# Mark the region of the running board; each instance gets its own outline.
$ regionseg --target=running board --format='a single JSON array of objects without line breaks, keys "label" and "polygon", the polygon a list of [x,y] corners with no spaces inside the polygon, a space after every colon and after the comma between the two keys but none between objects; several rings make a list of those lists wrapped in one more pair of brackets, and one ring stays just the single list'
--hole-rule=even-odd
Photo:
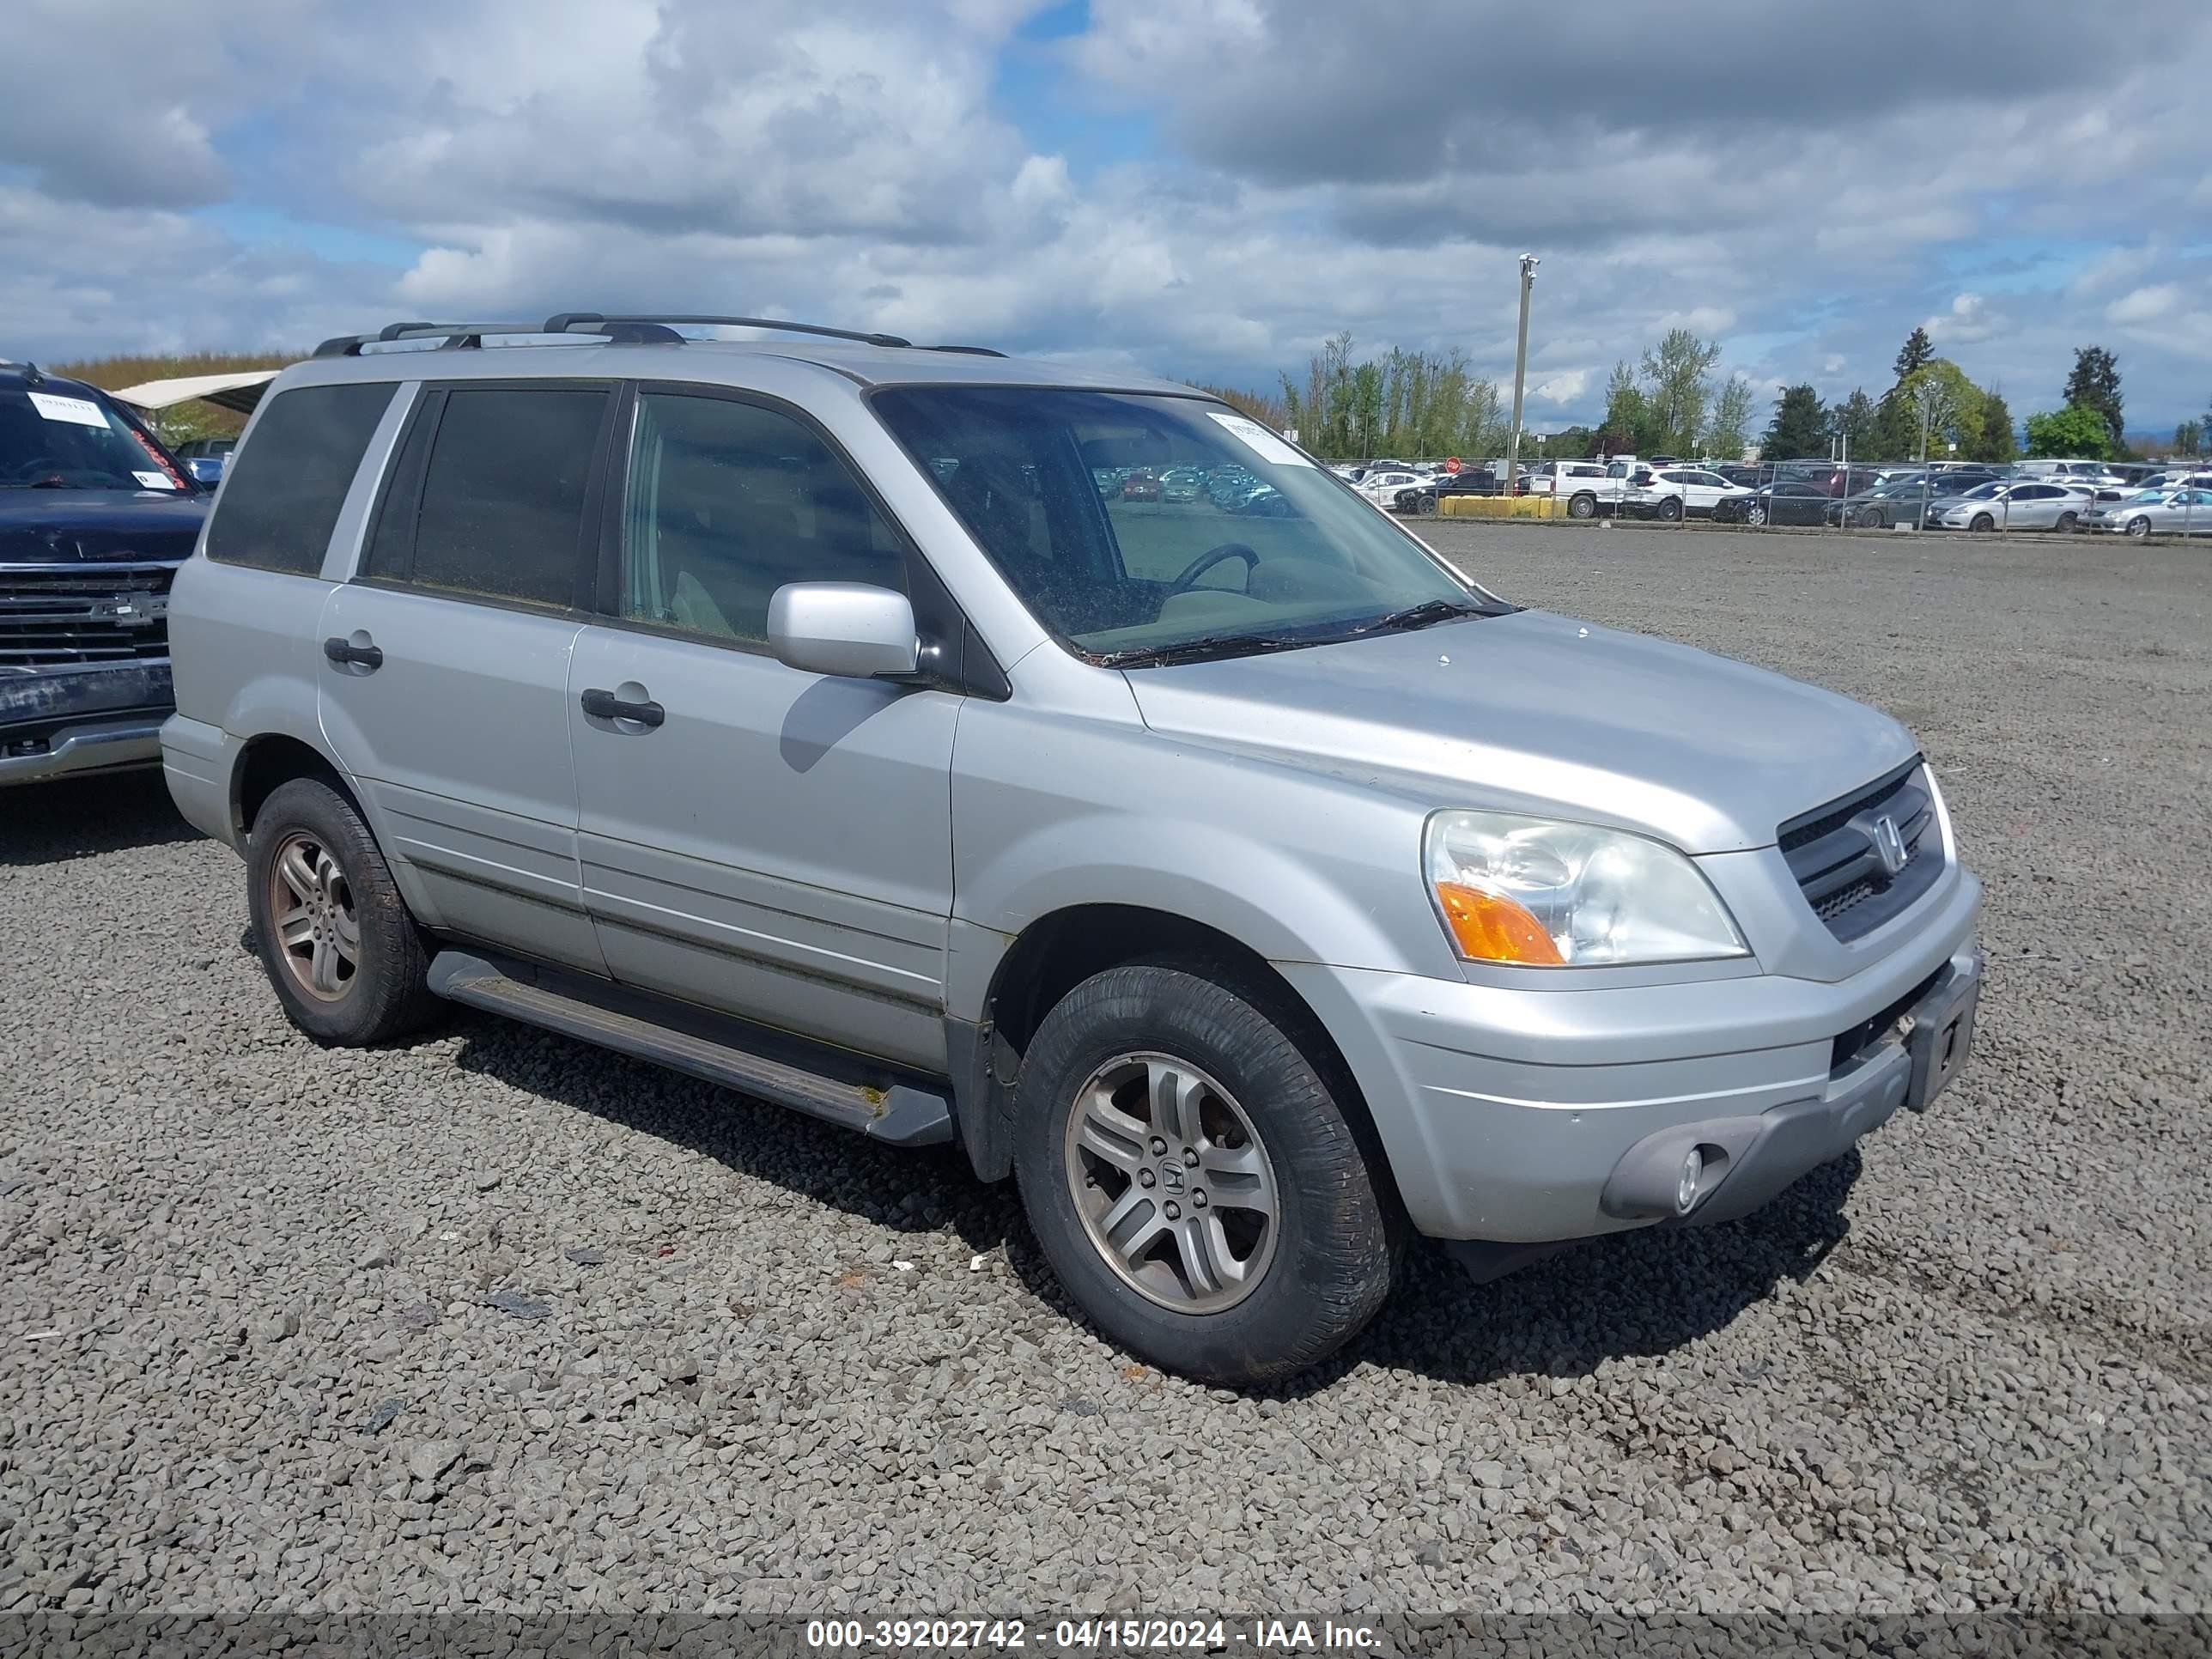
[{"label": "running board", "polygon": [[599,1004],[545,985],[515,978],[482,957],[451,949],[438,953],[428,973],[428,988],[442,997],[621,1052],[899,1146],[949,1143],[955,1136],[949,1097],[926,1087],[887,1079],[881,1085],[851,1082]]}]

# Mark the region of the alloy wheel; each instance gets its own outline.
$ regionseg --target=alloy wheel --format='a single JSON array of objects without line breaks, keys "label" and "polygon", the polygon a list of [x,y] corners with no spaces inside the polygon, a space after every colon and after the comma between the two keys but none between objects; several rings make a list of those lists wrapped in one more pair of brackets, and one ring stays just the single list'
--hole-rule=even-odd
[{"label": "alloy wheel", "polygon": [[280,846],[270,866],[268,912],[276,931],[275,950],[301,991],[322,1001],[336,1001],[347,994],[358,974],[361,936],[360,923],[345,872],[330,849],[309,832],[293,831]]},{"label": "alloy wheel", "polygon": [[1212,1315],[1234,1306],[1255,1291],[1273,1261],[1279,1226],[1280,1200],[1271,1163],[1250,1117],[1228,1091],[1197,1066],[1161,1053],[1132,1053],[1099,1065],[1079,1090],[1068,1119],[1064,1151],[1065,1174],[1087,1238],[1115,1274],[1148,1300],[1177,1312]]}]

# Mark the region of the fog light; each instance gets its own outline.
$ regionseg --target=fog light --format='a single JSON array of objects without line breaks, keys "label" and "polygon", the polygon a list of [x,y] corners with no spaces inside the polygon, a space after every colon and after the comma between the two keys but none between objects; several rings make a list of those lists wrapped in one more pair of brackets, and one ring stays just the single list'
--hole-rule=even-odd
[{"label": "fog light", "polygon": [[1705,1162],[1702,1148],[1692,1147],[1686,1157],[1678,1178],[1675,1206],[1678,1214],[1686,1215],[1697,1201]]}]

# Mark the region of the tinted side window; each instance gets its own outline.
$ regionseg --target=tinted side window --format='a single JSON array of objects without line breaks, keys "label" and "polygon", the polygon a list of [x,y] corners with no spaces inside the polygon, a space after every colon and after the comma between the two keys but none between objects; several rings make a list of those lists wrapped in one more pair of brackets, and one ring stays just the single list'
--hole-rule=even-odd
[{"label": "tinted side window", "polygon": [[252,439],[231,460],[208,538],[207,553],[212,560],[309,576],[319,573],[333,528],[366,448],[394,392],[391,382],[297,387],[279,393],[261,414]]},{"label": "tinted side window", "polygon": [[903,546],[836,453],[810,428],[780,411],[726,399],[646,392],[639,398],[624,521],[622,615],[709,638],[764,642],[769,600],[785,584],[813,581],[856,582],[907,592]]},{"label": "tinted side window", "polygon": [[423,482],[409,580],[419,586],[554,607],[574,606],[581,562],[585,495],[609,392],[597,390],[532,388],[452,388],[431,446]]}]

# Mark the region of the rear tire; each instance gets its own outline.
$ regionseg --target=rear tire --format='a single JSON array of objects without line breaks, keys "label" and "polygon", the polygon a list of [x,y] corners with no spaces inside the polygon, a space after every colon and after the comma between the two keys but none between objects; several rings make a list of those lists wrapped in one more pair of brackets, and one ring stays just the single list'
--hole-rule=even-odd
[{"label": "rear tire", "polygon": [[1110,1340],[1161,1368],[1229,1387],[1271,1383],[1313,1366],[1359,1333],[1384,1303],[1395,1274],[1402,1227],[1393,1197],[1377,1179],[1351,1118],[1285,1026],[1298,1021],[1271,1016],[1274,999],[1220,963],[1173,963],[1117,966],[1079,984],[1045,1018],[1025,1054],[1016,1099],[1015,1171],[1032,1230],[1062,1286]]},{"label": "rear tire", "polygon": [[262,805],[251,828],[247,853],[249,908],[257,951],[290,1022],[321,1044],[345,1047],[369,1046],[407,1034],[434,1019],[442,1005],[427,988],[428,952],[372,835],[350,800],[321,781],[299,777],[277,787]]},{"label": "rear tire", "polygon": [[1657,514],[1664,522],[1679,522],[1683,518],[1683,505],[1680,498],[1669,496],[1661,502]]},{"label": "rear tire", "polygon": [[1571,519],[1587,520],[1595,516],[1597,505],[1595,496],[1588,494],[1578,494],[1571,499],[1568,512]]}]

